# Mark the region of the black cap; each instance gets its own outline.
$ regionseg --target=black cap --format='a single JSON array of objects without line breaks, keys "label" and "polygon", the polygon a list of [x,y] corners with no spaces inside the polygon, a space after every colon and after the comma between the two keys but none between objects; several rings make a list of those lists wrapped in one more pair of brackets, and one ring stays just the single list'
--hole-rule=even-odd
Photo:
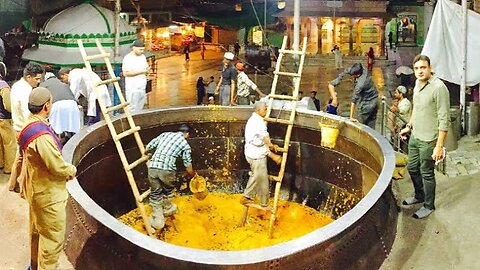
[{"label": "black cap", "polygon": [[179,129],[179,131],[183,132],[184,133],[190,132],[190,127],[188,125],[184,124],[182,124]]},{"label": "black cap", "polygon": [[361,75],[363,72],[363,67],[361,63],[355,63],[349,68],[347,68],[347,73],[351,75]]},{"label": "black cap", "polygon": [[134,41],[132,45],[132,47],[145,47],[145,42],[142,40],[138,39]]}]

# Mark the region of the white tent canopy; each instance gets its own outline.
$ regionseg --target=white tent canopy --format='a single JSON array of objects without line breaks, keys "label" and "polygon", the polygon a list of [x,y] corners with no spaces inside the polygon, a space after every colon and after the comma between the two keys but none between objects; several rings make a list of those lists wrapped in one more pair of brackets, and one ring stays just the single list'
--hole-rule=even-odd
[{"label": "white tent canopy", "polygon": [[[463,71],[462,58],[462,44],[461,40],[462,26],[462,6],[448,0],[439,0],[436,6],[422,53],[430,57],[432,69],[438,77],[447,81],[460,85]],[[466,86],[472,86],[480,83],[480,68],[477,67],[480,60],[480,35],[478,31],[480,24],[480,14],[474,12],[470,10],[468,12],[466,74]]]}]

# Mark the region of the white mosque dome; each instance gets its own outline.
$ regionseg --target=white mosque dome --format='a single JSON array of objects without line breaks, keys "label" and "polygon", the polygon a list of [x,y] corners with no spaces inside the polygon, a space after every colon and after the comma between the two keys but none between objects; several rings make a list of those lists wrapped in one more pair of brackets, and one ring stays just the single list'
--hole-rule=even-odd
[{"label": "white mosque dome", "polygon": [[[57,34],[85,35],[96,34],[113,34],[115,30],[114,12],[110,10],[91,3],[84,3],[64,10],[55,15],[46,22],[43,32]],[[127,23],[124,19],[120,19],[120,33],[135,32],[135,29]]]},{"label": "white mosque dome", "polygon": [[[85,1],[84,3],[64,10],[55,15],[47,21],[43,31],[39,32],[38,46],[25,50],[22,59],[27,61],[31,61],[58,66],[83,66],[84,62],[81,56],[77,41],[82,40],[88,55],[98,54],[99,50],[96,47],[95,39],[98,39],[106,51],[113,55],[115,43],[115,33],[114,12],[110,10],[91,3],[93,1]],[[120,55],[112,60],[116,63],[121,63],[124,56],[131,51],[131,45],[137,37],[135,28],[130,26],[124,19],[120,19],[120,36],[119,45]],[[104,59],[97,59],[90,62],[93,65],[104,65]]]}]

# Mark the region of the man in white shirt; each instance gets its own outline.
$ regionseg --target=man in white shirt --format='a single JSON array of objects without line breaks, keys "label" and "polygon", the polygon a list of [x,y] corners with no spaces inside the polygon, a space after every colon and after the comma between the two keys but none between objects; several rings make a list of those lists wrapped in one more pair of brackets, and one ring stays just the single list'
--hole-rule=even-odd
[{"label": "man in white shirt", "polygon": [[337,70],[343,68],[342,53],[338,45],[334,45],[333,49],[331,50],[333,53],[335,57],[335,66]]},{"label": "man in white shirt", "polygon": [[[59,76],[63,82],[68,82],[70,89],[74,95],[76,100],[79,101],[80,97],[83,96],[88,100],[87,117],[87,125],[91,125],[99,121],[101,113],[99,105],[97,99],[97,95],[94,88],[94,84],[102,80],[95,72],[89,72],[86,68],[80,69],[76,68],[71,70],[67,68],[59,70]],[[111,98],[106,85],[101,85],[97,87],[100,93],[100,97],[103,101],[106,107],[112,106]]]},{"label": "man in white shirt", "polygon": [[206,88],[207,92],[207,96],[210,101],[210,97],[213,97],[214,99],[215,94],[215,90],[217,85],[214,79],[214,76],[210,76],[210,81],[207,86]]},{"label": "man in white shirt", "polygon": [[395,122],[395,132],[399,132],[410,119],[412,107],[411,102],[406,98],[407,92],[407,91],[406,87],[400,85],[396,89],[394,93],[395,99],[396,97],[396,102],[391,105],[390,110],[393,112],[397,112],[399,115],[403,120],[397,118]]},{"label": "man in white shirt", "polygon": [[271,152],[270,149],[277,150],[278,146],[271,143],[266,123],[264,120],[267,110],[266,102],[259,101],[254,104],[254,111],[247,122],[245,129],[245,154],[247,161],[250,165],[250,177],[248,181],[241,200],[242,204],[247,206],[255,201],[252,199],[257,195],[260,200],[260,207],[268,208],[269,188],[267,165],[267,156],[269,157],[278,164],[282,161],[282,157]]},{"label": "man in white shirt", "polygon": [[124,57],[122,65],[122,71],[125,78],[125,85],[126,101],[130,103],[131,112],[138,112],[142,110],[145,104],[146,98],[146,93],[147,75],[149,71],[149,67],[144,52],[145,48],[145,44],[143,40],[136,40],[132,46],[132,51]]},{"label": "man in white shirt", "polygon": [[69,87],[69,85],[61,81],[51,72],[46,72],[45,77],[45,81],[40,84],[40,86],[48,89],[52,96],[52,107],[48,118],[52,128],[59,137],[63,145],[75,134],[78,133],[81,128],[81,118],[83,117],[79,109],[75,98]]},{"label": "man in white shirt", "polygon": [[23,71],[23,76],[20,80],[13,84],[11,91],[11,100],[12,114],[13,126],[15,131],[20,132],[22,129],[26,120],[29,116],[30,112],[28,109],[28,98],[33,88],[38,86],[41,80],[42,76],[44,72],[44,68],[38,64],[33,62],[29,62],[26,66]]},{"label": "man in white shirt", "polygon": [[309,106],[309,103],[312,103],[311,99],[308,97],[304,97],[304,95],[303,91],[299,91],[298,95],[297,108],[298,109],[303,110],[307,110]]},{"label": "man in white shirt", "polygon": [[[28,104],[29,96],[33,88],[38,86],[44,72],[44,68],[38,64],[30,61],[25,67],[23,71],[23,77],[18,81],[14,83],[11,89],[11,109],[13,125],[13,128],[17,136],[23,128],[30,115],[30,112],[28,108]],[[22,162],[19,158],[18,151],[13,164],[9,181],[9,189],[10,191],[14,190],[17,185],[17,177],[19,176]]]}]

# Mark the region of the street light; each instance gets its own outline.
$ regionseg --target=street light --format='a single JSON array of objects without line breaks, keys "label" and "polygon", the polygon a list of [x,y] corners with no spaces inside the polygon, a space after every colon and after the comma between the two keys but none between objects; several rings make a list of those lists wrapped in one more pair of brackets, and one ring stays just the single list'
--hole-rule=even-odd
[{"label": "street light", "polygon": [[241,3],[236,3],[235,6],[235,11],[240,12],[242,11],[242,7]]}]

